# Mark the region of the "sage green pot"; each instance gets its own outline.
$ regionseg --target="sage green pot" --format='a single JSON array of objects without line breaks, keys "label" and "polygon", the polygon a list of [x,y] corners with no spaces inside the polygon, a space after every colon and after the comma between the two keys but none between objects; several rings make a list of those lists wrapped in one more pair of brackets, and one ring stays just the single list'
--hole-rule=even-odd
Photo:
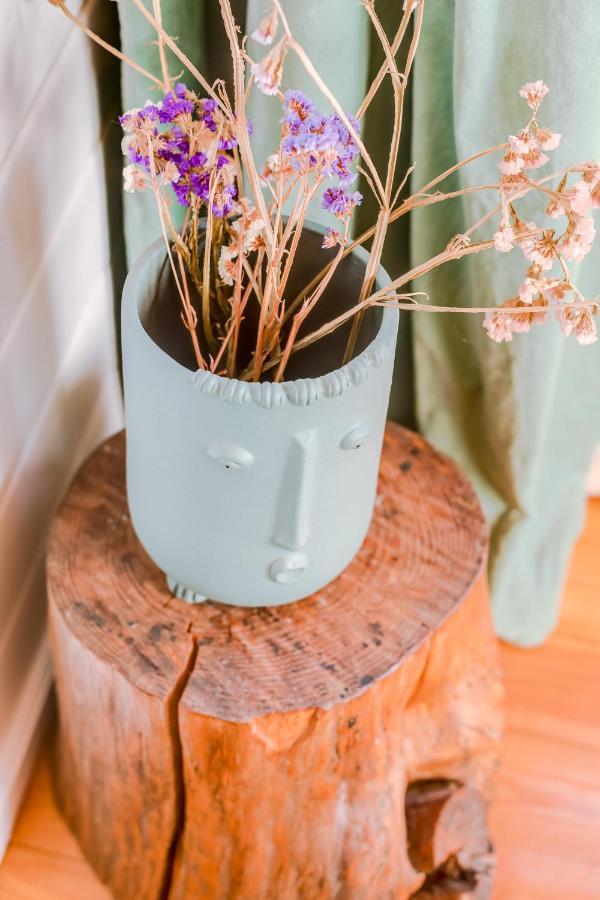
[{"label": "sage green pot", "polygon": [[[127,447],[127,484],[129,507],[135,531],[150,556],[167,575],[169,587],[189,603],[207,599],[240,606],[270,606],[293,602],[323,588],[351,562],[365,538],[372,514],[391,381],[399,311],[389,308],[370,309],[361,335],[363,348],[348,364],[338,368],[349,331],[343,329],[292,357],[291,380],[280,383],[248,383],[190,369],[172,357],[166,328],[157,325],[156,309],[161,305],[158,286],[165,271],[165,248],[159,239],[140,257],[127,278],[123,294],[122,331]],[[356,303],[367,257],[360,247],[344,260],[332,285],[332,300],[326,295],[313,327]],[[312,226],[303,233],[298,267],[306,282],[326,261],[320,229]],[[390,283],[385,271],[378,271],[377,287]],[[175,308],[173,322],[183,332]]]}]

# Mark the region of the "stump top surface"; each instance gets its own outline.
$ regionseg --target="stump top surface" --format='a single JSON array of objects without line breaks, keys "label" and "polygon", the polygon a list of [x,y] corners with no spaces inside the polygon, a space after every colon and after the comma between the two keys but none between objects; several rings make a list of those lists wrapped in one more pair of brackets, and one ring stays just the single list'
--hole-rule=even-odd
[{"label": "stump top surface", "polygon": [[134,533],[128,514],[125,487],[124,436],[122,432],[101,445],[80,469],[54,521],[47,552],[47,564],[50,608],[84,647],[145,692],[163,699],[186,680],[181,702],[192,711],[242,723],[266,714],[318,707],[323,708],[348,701],[397,668],[456,609],[481,574],[487,543],[487,529],[474,491],[457,466],[415,434],[390,423],[385,437],[376,508],[369,533],[355,560],[334,582],[305,600],[275,608],[237,608],[209,602],[193,607],[169,594],[163,574],[148,557]]}]

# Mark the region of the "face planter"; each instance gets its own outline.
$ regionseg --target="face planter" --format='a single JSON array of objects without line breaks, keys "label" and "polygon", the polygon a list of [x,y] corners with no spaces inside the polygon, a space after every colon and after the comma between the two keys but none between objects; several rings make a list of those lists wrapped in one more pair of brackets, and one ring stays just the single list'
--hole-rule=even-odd
[{"label": "face planter", "polygon": [[[399,312],[380,308],[368,311],[357,357],[339,369],[348,331],[346,327],[296,354],[289,370],[292,379],[278,384],[241,382],[185,367],[169,351],[169,331],[157,311],[162,306],[157,288],[164,270],[165,250],[160,240],[142,256],[127,279],[123,301],[123,344],[127,437],[127,479],[129,504],[134,528],[148,553],[167,576],[171,590],[192,603],[206,598],[240,606],[280,605],[308,596],[336,577],[350,562],[366,536],[372,512],[390,387]],[[324,321],[356,302],[367,255],[357,250],[346,259],[333,283],[332,301],[324,297]],[[311,229],[304,234],[300,258],[310,261],[302,273],[306,282],[323,263],[320,232]],[[168,298],[178,326],[176,300]],[[378,287],[387,283],[385,273],[380,272]],[[313,318],[310,331],[321,323]]]}]

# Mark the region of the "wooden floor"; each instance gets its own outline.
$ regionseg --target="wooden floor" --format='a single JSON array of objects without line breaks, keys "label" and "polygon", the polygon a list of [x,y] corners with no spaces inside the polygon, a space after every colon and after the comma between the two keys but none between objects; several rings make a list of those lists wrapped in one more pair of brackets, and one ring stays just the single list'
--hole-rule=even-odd
[{"label": "wooden floor", "polygon": [[[502,646],[502,655],[506,677],[508,701],[504,763],[492,816],[492,830],[499,857],[494,900],[600,900],[600,500],[591,501],[586,529],[576,549],[565,594],[564,609],[558,630],[542,648],[528,651]],[[49,785],[47,758],[41,757],[6,856],[0,868],[0,900],[106,900],[110,896],[93,875],[55,809]]]}]

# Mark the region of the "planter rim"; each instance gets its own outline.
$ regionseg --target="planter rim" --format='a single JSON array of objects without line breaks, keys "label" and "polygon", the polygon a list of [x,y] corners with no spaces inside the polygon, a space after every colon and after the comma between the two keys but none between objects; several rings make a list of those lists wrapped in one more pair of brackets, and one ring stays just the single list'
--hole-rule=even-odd
[{"label": "planter rim", "polygon": [[[276,407],[288,403],[298,406],[308,406],[323,398],[338,397],[353,385],[357,385],[366,381],[371,371],[378,369],[389,352],[394,353],[400,310],[389,307],[382,307],[382,319],[376,336],[362,352],[344,365],[321,376],[278,382],[246,382],[215,374],[205,370],[191,371],[171,357],[152,339],[145,329],[140,318],[138,288],[148,264],[165,247],[162,236],[152,243],[138,258],[127,276],[123,291],[123,315],[130,317],[143,342],[168,366],[189,380],[196,389],[204,393],[232,403],[242,404],[253,402],[265,408]],[[375,283],[378,290],[384,287],[392,281],[381,265],[377,271]],[[369,255],[363,247],[358,246],[351,252],[366,265]],[[306,223],[305,229],[324,234],[325,229],[315,223]]]}]

